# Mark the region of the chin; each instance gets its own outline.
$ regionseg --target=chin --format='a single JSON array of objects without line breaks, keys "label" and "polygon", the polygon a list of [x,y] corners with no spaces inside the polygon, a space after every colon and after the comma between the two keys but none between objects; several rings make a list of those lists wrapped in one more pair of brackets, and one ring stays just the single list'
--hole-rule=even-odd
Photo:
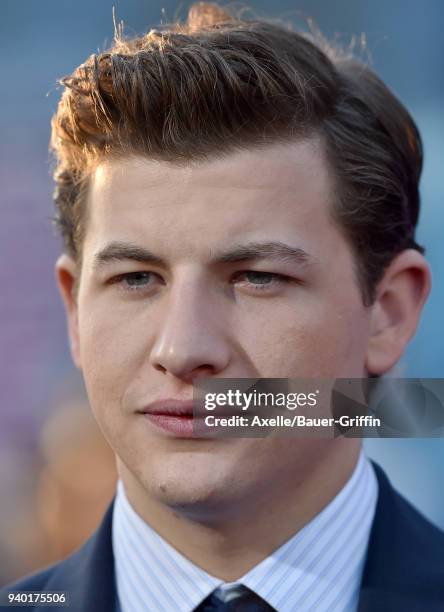
[{"label": "chin", "polygon": [[142,475],[141,484],[150,497],[160,503],[167,506],[183,515],[187,515],[194,518],[215,517],[219,514],[235,507],[234,499],[239,491],[239,483],[230,470],[224,471],[222,466],[206,465],[200,466],[182,460],[180,465],[172,461],[169,465],[151,466],[149,472]]}]

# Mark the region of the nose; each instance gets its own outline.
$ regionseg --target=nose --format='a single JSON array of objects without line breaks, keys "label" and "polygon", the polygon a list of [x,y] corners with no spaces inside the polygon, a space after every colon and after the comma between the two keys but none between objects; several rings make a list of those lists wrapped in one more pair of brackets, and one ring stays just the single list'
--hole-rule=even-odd
[{"label": "nose", "polygon": [[160,320],[151,354],[151,364],[159,371],[190,382],[195,378],[201,376],[213,376],[226,368],[230,358],[228,341],[222,323],[222,318],[213,297],[198,282],[193,286],[189,283],[178,287],[169,293],[165,306],[165,310]]}]

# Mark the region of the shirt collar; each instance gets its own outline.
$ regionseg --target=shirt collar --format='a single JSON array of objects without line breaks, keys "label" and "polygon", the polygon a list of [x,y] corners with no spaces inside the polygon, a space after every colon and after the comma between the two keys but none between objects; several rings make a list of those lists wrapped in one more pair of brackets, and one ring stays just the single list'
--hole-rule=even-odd
[{"label": "shirt collar", "polygon": [[298,532],[270,555],[234,583],[226,583],[201,569],[180,553],[144,522],[131,506],[126,496],[123,483],[119,480],[114,508],[112,533],[116,572],[117,590],[122,612],[143,612],[155,609],[171,612],[184,611],[190,612],[217,587],[224,589],[231,585],[241,583],[253,590],[279,612],[312,609],[319,611],[337,609],[351,611],[356,609],[370,531],[377,501],[377,481],[372,466],[362,450],[350,479],[329,504]]}]

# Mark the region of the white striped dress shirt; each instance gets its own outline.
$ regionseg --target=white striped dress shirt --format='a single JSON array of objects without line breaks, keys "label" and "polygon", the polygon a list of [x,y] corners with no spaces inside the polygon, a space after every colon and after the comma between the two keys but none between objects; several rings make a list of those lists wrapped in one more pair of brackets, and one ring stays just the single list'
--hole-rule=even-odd
[{"label": "white striped dress shirt", "polygon": [[210,575],[182,555],[142,520],[129,504],[122,482],[118,483],[113,516],[112,534],[118,599],[122,612],[190,612],[218,586],[224,590],[235,584],[243,584],[255,592],[279,612],[356,612],[365,557],[378,494],[377,482],[373,467],[362,450],[352,475],[346,484],[325,508],[291,538],[235,582],[230,584]]}]

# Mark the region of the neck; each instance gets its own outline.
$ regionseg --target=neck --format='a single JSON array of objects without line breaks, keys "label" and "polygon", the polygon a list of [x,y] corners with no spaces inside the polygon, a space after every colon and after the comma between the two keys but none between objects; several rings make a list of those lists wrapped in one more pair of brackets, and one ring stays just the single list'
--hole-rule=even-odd
[{"label": "neck", "polygon": [[130,504],[143,520],[178,551],[208,573],[226,582],[236,581],[309,523],[340,491],[350,478],[357,463],[361,446],[360,440],[340,439],[333,450],[329,452],[299,479],[290,474],[290,479],[274,489],[265,486],[247,499],[233,501],[232,512],[213,512],[212,516],[194,515],[168,506],[149,496],[125,465],[118,461],[119,472]]}]

